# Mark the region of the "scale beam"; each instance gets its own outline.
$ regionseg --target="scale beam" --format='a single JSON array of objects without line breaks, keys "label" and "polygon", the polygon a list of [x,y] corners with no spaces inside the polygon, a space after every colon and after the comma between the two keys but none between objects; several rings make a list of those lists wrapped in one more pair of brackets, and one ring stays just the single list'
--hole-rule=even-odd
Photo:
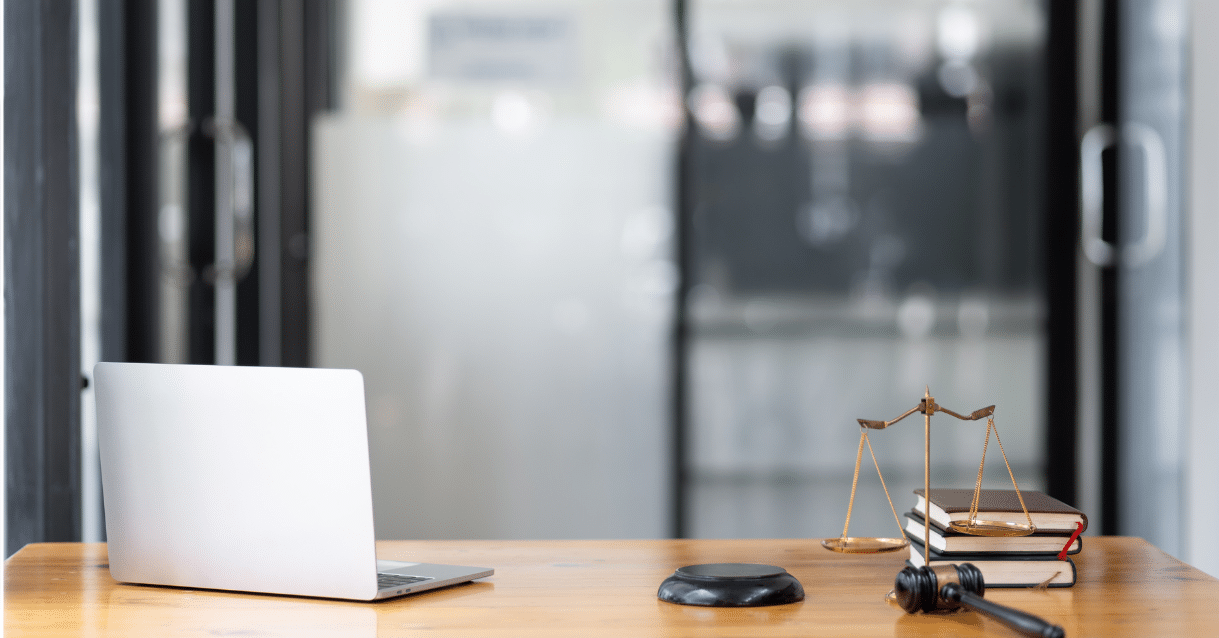
[{"label": "scale beam", "polygon": [[958,413],[935,403],[933,398],[926,397],[918,405],[892,420],[885,421],[857,419],[858,423],[863,427],[870,429],[884,429],[896,423],[917,412],[929,416],[937,412],[941,412],[962,420],[973,421],[992,416],[996,406],[993,405],[976,410],[967,416]]}]

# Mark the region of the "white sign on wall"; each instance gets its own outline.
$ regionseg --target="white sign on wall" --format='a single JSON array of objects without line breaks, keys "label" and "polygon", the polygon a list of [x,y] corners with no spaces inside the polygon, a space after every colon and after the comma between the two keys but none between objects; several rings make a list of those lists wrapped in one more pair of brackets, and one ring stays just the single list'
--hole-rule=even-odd
[{"label": "white sign on wall", "polygon": [[433,79],[466,82],[504,82],[542,84],[567,84],[575,78],[578,51],[575,22],[570,16],[559,14],[504,14],[443,12],[434,14],[429,18],[428,35],[429,74]]}]

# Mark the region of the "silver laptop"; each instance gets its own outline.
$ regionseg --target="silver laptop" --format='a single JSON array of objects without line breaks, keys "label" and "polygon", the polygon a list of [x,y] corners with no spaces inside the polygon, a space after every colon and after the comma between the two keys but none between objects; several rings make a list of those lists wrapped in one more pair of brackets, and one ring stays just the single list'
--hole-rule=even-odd
[{"label": "silver laptop", "polygon": [[363,378],[354,370],[106,363],[95,366],[97,417],[110,571],[118,582],[361,600],[374,600],[442,587],[492,575],[493,569],[376,560]]}]

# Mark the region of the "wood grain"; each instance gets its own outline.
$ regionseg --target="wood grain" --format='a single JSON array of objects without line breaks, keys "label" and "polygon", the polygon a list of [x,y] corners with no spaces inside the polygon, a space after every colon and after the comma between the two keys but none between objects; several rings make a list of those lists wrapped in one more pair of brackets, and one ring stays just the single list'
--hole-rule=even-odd
[{"label": "wood grain", "polygon": [[[1016,636],[1000,624],[970,612],[940,616],[908,615],[883,600],[903,562],[901,555],[844,555],[822,550],[817,539],[789,540],[491,541],[383,541],[378,544],[380,558],[493,566],[497,574],[480,582],[376,603],[363,603],[118,584],[108,574],[105,544],[33,544],[8,559],[5,572],[5,636],[385,636],[662,637],[701,636]],[[1090,538],[1076,560],[1079,571],[1078,585],[1070,589],[987,591],[986,598],[1034,613],[1064,627],[1068,636],[1219,636],[1219,581],[1170,557],[1138,538]],[[784,566],[804,584],[807,598],[801,603],[766,608],[718,609],[677,606],[656,600],[657,586],[679,566],[710,562],[755,562]]]}]

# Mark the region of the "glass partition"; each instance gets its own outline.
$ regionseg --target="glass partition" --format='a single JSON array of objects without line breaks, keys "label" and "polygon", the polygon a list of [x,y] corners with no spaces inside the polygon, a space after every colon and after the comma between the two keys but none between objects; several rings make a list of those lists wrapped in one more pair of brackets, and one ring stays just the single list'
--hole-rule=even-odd
[{"label": "glass partition", "polygon": [[[690,4],[689,50],[695,86],[686,99],[694,120],[692,210],[690,476],[687,488],[691,535],[707,537],[837,537],[846,514],[859,440],[857,418],[891,420],[917,404],[927,388],[941,405],[965,414],[993,403],[1006,454],[1022,489],[1042,488],[1044,427],[1044,299],[1039,268],[1041,255],[1044,15],[1038,2],[833,2],[698,0]],[[962,422],[940,414],[932,420],[932,486],[973,487],[981,455],[986,421]],[[922,420],[913,418],[870,437],[898,513],[914,506],[913,488],[923,485]],[[898,532],[870,458],[865,452],[851,534],[892,536]],[[993,440],[989,449],[985,485],[1012,485]]]},{"label": "glass partition", "polygon": [[676,275],[671,253],[674,147],[680,121],[670,4],[661,0],[467,3],[451,1],[352,0],[344,5],[340,110],[314,123],[312,265],[315,366],[359,368],[367,385],[377,528],[379,537],[655,537],[668,535],[668,348]]}]

